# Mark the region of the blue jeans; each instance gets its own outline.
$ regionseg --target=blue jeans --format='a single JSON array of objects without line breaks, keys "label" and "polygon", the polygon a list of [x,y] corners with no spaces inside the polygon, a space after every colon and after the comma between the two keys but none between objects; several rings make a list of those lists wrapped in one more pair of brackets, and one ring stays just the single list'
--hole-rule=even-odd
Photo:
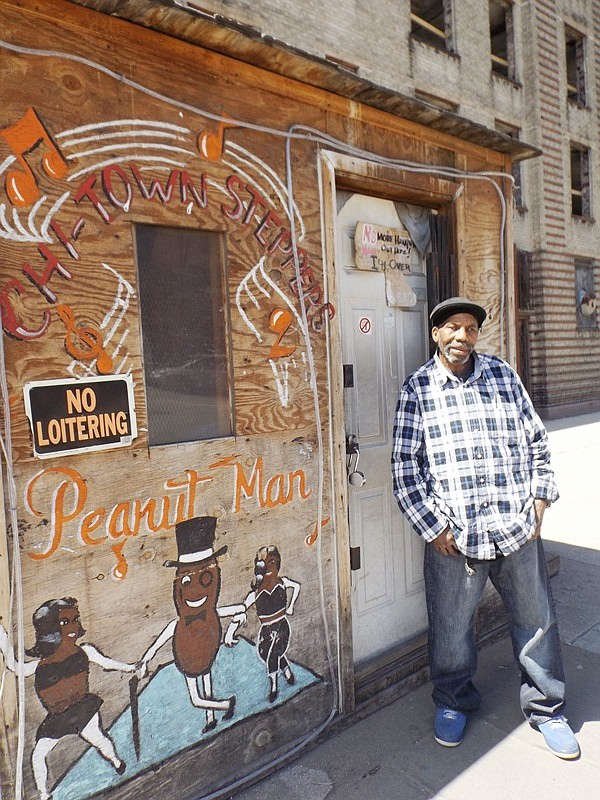
[{"label": "blue jeans", "polygon": [[454,557],[441,555],[430,543],[425,548],[424,570],[429,627],[429,652],[433,699],[437,707],[447,707],[464,712],[474,711],[480,707],[480,696],[473,682],[477,666],[477,653],[473,629],[476,609],[489,576],[503,601],[507,614],[514,655],[521,672],[520,702],[523,713],[532,725],[536,726],[559,713],[564,703],[565,683],[556,617],[548,579],[542,541],[538,539],[529,542],[515,553],[494,560],[474,562],[475,575],[467,575],[464,556]]}]

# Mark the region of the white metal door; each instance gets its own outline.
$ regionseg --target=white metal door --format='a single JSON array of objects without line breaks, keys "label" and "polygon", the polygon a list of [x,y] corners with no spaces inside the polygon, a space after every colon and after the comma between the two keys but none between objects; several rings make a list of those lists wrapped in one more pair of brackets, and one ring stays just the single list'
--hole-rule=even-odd
[{"label": "white metal door", "polygon": [[344,388],[345,426],[347,435],[356,437],[359,447],[359,469],[367,477],[363,487],[348,485],[351,547],[360,549],[360,568],[352,572],[353,645],[355,666],[360,666],[422,632],[427,625],[422,575],[422,543],[404,519],[393,496],[390,467],[393,420],[399,389],[406,375],[423,363],[427,356],[426,279],[424,261],[414,248],[410,273],[406,277],[417,297],[417,304],[409,309],[387,306],[385,287],[385,273],[355,269],[354,232],[358,221],[396,228],[402,228],[392,200],[339,192],[338,199],[337,237],[342,335],[346,382],[354,385]]}]

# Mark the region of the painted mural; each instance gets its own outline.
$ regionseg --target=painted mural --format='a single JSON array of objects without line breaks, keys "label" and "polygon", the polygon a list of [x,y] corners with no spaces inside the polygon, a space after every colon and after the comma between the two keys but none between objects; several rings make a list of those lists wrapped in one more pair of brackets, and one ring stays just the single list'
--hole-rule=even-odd
[{"label": "painted mural", "polygon": [[[0,245],[3,251],[0,297],[14,435],[25,609],[26,657],[18,659],[10,626],[0,628],[0,644],[6,668],[27,678],[25,796],[42,800],[83,800],[120,786],[181,755],[233,734],[243,741],[244,723],[283,711],[299,694],[322,690],[317,709],[332,690],[325,649],[305,634],[321,624],[318,549],[330,518],[322,513],[322,486],[312,426],[315,385],[312,349],[323,347],[325,324],[336,312],[324,293],[315,209],[308,223],[285,181],[282,141],[266,146],[224,110],[203,113],[131,80],[125,94],[115,74],[102,65],[45,50],[42,57],[71,71],[73,82],[100,80],[115,116],[91,117],[47,107],[33,80],[25,104],[7,106],[0,118]],[[221,231],[226,234],[236,412],[235,437],[148,451],[136,268],[131,229],[136,222]],[[133,382],[139,435],[116,453],[78,452],[40,461],[33,454],[21,389],[27,381],[87,379],[112,375],[129,376]],[[95,409],[73,408],[44,435],[68,439],[101,436]],[[13,68],[34,72],[42,55],[0,43]]]}]

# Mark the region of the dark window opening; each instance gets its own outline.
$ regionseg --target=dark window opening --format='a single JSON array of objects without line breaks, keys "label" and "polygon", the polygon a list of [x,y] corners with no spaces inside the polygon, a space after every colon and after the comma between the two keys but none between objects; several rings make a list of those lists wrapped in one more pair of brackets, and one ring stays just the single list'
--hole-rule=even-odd
[{"label": "dark window opening", "polygon": [[[431,247],[426,256],[428,314],[440,302],[458,294],[455,252],[455,241],[452,215],[439,212],[430,214]],[[430,340],[430,356],[435,352],[435,344]]]},{"label": "dark window opening", "polygon": [[591,219],[590,160],[589,149],[578,145],[571,145],[570,153],[571,171],[571,199],[572,215]]},{"label": "dark window opening", "polygon": [[519,336],[517,357],[518,373],[528,393],[531,394],[532,389],[531,368],[531,343],[530,320],[526,316],[525,318],[519,318],[518,323]]},{"label": "dark window opening", "polygon": [[513,80],[515,80],[513,22],[512,6],[499,0],[489,0],[489,20],[492,70],[494,73]]},{"label": "dark window opening", "polygon": [[451,0],[411,0],[411,33],[414,38],[440,49],[452,51],[451,22]]},{"label": "dark window opening", "polygon": [[569,100],[582,106],[586,105],[585,55],[584,36],[566,27],[565,32],[566,69],[567,81],[567,95]]},{"label": "dark window opening", "polygon": [[517,283],[517,291],[518,309],[521,311],[530,311],[534,309],[532,278],[532,253],[515,248],[515,268]]},{"label": "dark window opening", "polygon": [[149,445],[153,446],[228,436],[233,434],[233,409],[230,365],[229,330],[224,238],[221,233],[140,224],[135,226],[141,317],[142,343],[147,405]]},{"label": "dark window opening", "polygon": [[517,298],[517,326],[519,334],[518,338],[517,361],[517,370],[528,392],[531,392],[531,339],[530,322],[535,309],[533,291],[533,260],[532,253],[521,250],[515,247],[514,252],[516,286]]}]

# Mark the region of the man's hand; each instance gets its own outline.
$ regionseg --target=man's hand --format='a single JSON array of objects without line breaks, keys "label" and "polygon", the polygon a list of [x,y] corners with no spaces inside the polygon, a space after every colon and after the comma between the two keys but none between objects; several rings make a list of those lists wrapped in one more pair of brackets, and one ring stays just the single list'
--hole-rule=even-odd
[{"label": "man's hand", "polygon": [[456,545],[454,536],[450,530],[448,525],[445,530],[435,539],[433,541],[433,545],[438,552],[446,556],[451,556],[455,557],[459,555],[459,551]]},{"label": "man's hand", "polygon": [[541,536],[541,532],[542,522],[545,510],[548,504],[545,500],[541,499],[534,499],[534,505],[536,517],[536,527],[534,532],[530,539],[531,540],[537,539]]}]

